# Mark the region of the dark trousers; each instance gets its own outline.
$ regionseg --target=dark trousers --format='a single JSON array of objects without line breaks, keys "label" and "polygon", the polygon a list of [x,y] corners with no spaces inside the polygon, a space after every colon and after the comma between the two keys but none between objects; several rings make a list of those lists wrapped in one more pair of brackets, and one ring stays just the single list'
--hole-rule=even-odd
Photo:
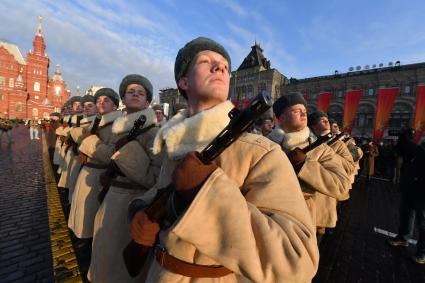
[{"label": "dark trousers", "polygon": [[415,219],[418,226],[419,233],[419,237],[417,245],[417,249],[416,254],[419,256],[425,256],[425,205],[424,201],[420,202],[412,196],[408,196],[404,193],[402,193],[400,208],[400,224],[398,234],[400,236],[406,240],[409,240],[412,236],[414,231],[415,223]]}]

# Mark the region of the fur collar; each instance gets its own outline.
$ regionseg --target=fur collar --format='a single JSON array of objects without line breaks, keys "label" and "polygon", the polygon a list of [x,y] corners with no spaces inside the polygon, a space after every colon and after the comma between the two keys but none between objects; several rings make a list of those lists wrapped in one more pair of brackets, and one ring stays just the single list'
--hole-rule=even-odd
[{"label": "fur collar", "polygon": [[[100,128],[109,123],[122,116],[122,112],[118,110],[116,110],[103,115],[102,116],[101,120],[99,124],[98,128]],[[90,125],[89,129],[91,129],[93,126],[95,118],[93,118],[93,120]]]},{"label": "fur collar", "polygon": [[313,133],[312,133],[308,127],[307,127],[302,130],[297,132],[285,133],[283,138],[282,145],[283,149],[291,150],[297,147],[304,147],[305,144],[313,141],[316,140]]},{"label": "fur collar", "polygon": [[153,109],[149,108],[143,110],[120,117],[116,119],[112,126],[112,133],[117,134],[125,133],[130,131],[133,127],[135,122],[141,115],[145,115],[146,117],[146,121],[143,127],[144,128],[150,125],[158,123],[157,122],[157,121],[155,113]]},{"label": "fur collar", "polygon": [[93,115],[89,117],[85,117],[80,121],[80,125],[91,124],[94,120],[96,117],[96,115]]},{"label": "fur collar", "polygon": [[226,101],[212,108],[199,113],[191,117],[188,117],[188,109],[182,112],[177,114],[168,121],[158,132],[155,138],[153,148],[153,153],[156,154],[160,153],[163,149],[165,144],[169,159],[176,160],[183,158],[189,151],[201,151],[226,127],[230,120],[228,114],[234,106],[230,101]]}]

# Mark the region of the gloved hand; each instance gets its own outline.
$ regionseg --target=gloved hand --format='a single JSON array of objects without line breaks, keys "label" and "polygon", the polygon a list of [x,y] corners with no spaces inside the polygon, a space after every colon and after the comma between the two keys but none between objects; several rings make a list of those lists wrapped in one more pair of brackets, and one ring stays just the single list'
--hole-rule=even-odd
[{"label": "gloved hand", "polygon": [[128,141],[127,136],[124,136],[118,140],[115,144],[115,151],[117,151],[124,146],[124,145],[128,143]]},{"label": "gloved hand", "polygon": [[156,237],[160,229],[160,227],[158,223],[150,221],[150,220],[144,211],[139,211],[135,215],[131,221],[131,236],[134,241],[139,244],[150,247],[154,245],[156,241]]},{"label": "gloved hand", "polygon": [[176,167],[172,175],[172,180],[174,184],[177,193],[179,193],[186,201],[191,202],[195,197],[197,193],[202,186],[205,181],[210,175],[218,166],[214,161],[209,164],[204,164],[199,158],[199,152],[189,152],[180,162]]},{"label": "gloved hand", "polygon": [[287,155],[296,173],[298,173],[301,169],[304,164],[306,157],[306,153],[305,153],[298,147],[287,153]]}]

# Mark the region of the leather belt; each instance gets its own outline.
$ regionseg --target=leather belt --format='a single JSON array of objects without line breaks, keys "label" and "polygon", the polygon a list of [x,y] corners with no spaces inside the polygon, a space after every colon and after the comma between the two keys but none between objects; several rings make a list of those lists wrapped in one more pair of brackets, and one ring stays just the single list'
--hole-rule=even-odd
[{"label": "leather belt", "polygon": [[84,162],[84,166],[91,168],[100,169],[107,169],[108,166],[106,165],[102,165],[89,162],[85,163]]},{"label": "leather belt", "polygon": [[135,190],[148,190],[147,188],[143,186],[136,183],[130,182],[122,182],[114,179],[112,180],[111,181],[111,186],[114,186],[120,188]]},{"label": "leather belt", "polygon": [[225,267],[220,265],[201,265],[189,263],[181,260],[167,253],[167,252],[163,247],[155,246],[155,256],[157,261],[161,266],[174,273],[182,275],[187,277],[198,278],[216,278],[223,277],[227,275],[234,273]]}]

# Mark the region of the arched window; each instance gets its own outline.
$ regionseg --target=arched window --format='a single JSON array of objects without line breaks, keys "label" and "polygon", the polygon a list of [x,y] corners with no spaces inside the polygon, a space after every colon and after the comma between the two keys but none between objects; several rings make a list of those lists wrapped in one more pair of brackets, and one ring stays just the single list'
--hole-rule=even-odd
[{"label": "arched window", "polygon": [[365,104],[361,105],[360,104],[356,115],[355,126],[361,127],[372,128],[373,128],[374,117],[375,115],[373,107],[369,105]]},{"label": "arched window", "polygon": [[339,124],[337,125],[341,126],[343,117],[343,107],[339,106],[341,105],[334,104],[329,107],[328,113],[329,119],[332,119],[334,120]]},{"label": "arched window", "polygon": [[393,108],[391,114],[388,124],[388,127],[395,128],[400,128],[407,127],[412,123],[409,121],[413,120],[413,112],[411,108],[407,105],[403,103],[396,103]]},{"label": "arched window", "polygon": [[18,112],[22,112],[22,103],[18,102],[17,102],[15,106],[15,111]]},{"label": "arched window", "polygon": [[35,82],[34,85],[34,91],[35,91],[39,92],[40,90],[40,83],[39,82]]},{"label": "arched window", "polygon": [[32,115],[34,118],[38,118],[38,109],[37,108],[33,108],[32,111]]}]

